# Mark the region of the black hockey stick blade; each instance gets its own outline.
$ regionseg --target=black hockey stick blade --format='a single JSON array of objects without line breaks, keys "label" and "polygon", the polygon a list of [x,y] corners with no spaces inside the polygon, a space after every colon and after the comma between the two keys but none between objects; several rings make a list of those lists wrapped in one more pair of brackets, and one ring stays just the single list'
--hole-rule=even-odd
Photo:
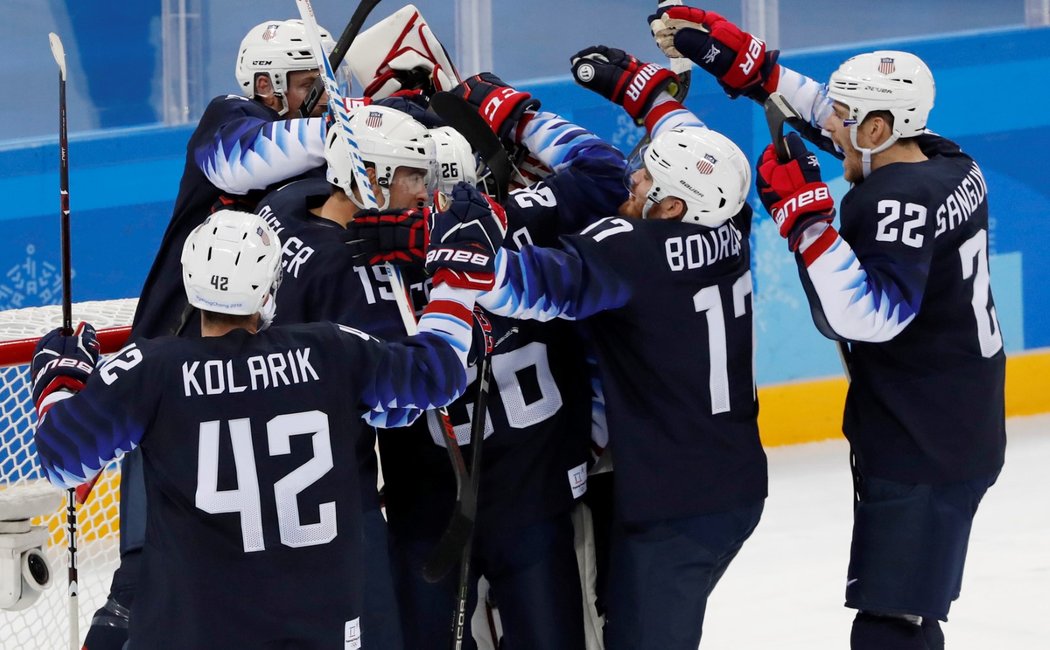
[{"label": "black hockey stick blade", "polygon": [[472,534],[476,515],[476,503],[469,513],[459,506],[461,502],[457,502],[457,506],[442,536],[429,557],[423,568],[423,578],[430,583],[437,583],[447,575],[460,559],[462,550]]},{"label": "black hockey stick blade", "polygon": [[[338,69],[351,45],[356,38],[369,14],[379,4],[380,0],[361,0],[329,56],[329,61],[333,70]],[[324,92],[324,83],[319,77],[314,83],[306,99],[300,107],[300,117],[309,117],[318,103]]]},{"label": "black hockey stick blade", "polygon": [[802,118],[798,113],[782,95],[774,92],[770,94],[764,104],[766,119],[770,132],[772,142],[775,148],[778,160],[782,162],[790,160],[790,154],[784,134],[784,125],[787,124],[797,129],[802,122]]},{"label": "black hockey stick blade", "polygon": [[462,134],[487,167],[495,185],[493,196],[499,204],[507,198],[507,191],[512,172],[510,159],[499,139],[484,120],[468,102],[451,93],[443,91],[434,94],[430,101],[430,107],[446,124]]}]

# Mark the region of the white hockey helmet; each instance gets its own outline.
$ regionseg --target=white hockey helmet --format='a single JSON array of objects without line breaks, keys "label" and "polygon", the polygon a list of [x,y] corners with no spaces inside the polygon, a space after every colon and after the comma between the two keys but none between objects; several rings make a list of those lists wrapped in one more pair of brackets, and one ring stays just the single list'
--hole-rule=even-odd
[{"label": "white hockey helmet", "polygon": [[[900,51],[877,51],[855,56],[845,61],[830,77],[827,93],[829,98],[846,106],[849,112],[851,144],[863,155],[865,177],[870,173],[870,156],[886,149],[899,139],[913,137],[923,133],[926,128],[929,113],[934,106],[935,86],[931,71],[921,59],[913,54]],[[892,133],[886,141],[872,149],[861,148],[857,142],[857,127],[872,111],[888,111],[893,117]]]},{"label": "white hockey helmet", "polygon": [[252,213],[230,210],[219,210],[211,215],[188,236],[184,245],[181,258],[185,290],[190,305],[206,311],[235,315],[262,314],[263,325],[267,325],[275,309],[275,295],[281,279],[281,261],[282,249],[280,240],[263,218]]},{"label": "white hockey helmet", "polygon": [[[389,188],[397,169],[403,167],[425,170],[428,189],[432,189],[437,183],[435,144],[428,129],[406,113],[385,106],[369,105],[351,109],[349,123],[363,161],[374,166],[378,183],[381,187]],[[327,180],[345,191],[353,199],[353,164],[342,128],[334,123],[328,130],[325,152],[327,163]]]},{"label": "white hockey helmet", "polygon": [[738,213],[745,201],[750,187],[751,171],[747,158],[737,145],[724,135],[704,127],[683,127],[659,134],[647,148],[642,157],[642,161],[653,180],[642,216],[647,216],[651,207],[667,197],[676,197],[685,202],[687,208],[681,220],[709,227],[717,227]]},{"label": "white hockey helmet", "polygon": [[[275,93],[280,98],[282,105],[281,115],[288,111],[286,96],[288,72],[317,69],[316,60],[306,36],[305,27],[300,19],[280,21],[276,20],[264,22],[252,28],[243,39],[238,50],[235,74],[242,93],[248,97],[255,97],[255,78],[261,74],[268,76]],[[319,28],[322,45],[329,52],[335,44],[327,30]]]},{"label": "white hockey helmet", "polygon": [[452,127],[445,126],[431,129],[430,133],[435,145],[436,163],[439,173],[437,184],[438,189],[445,193],[449,193],[455,184],[462,181],[474,185],[478,183],[477,164],[472,148],[465,137]]}]

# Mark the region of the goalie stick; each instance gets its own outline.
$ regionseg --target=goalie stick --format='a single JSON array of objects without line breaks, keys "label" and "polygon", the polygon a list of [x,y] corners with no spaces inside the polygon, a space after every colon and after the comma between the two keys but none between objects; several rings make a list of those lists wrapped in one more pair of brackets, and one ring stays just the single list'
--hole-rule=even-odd
[{"label": "goalie stick", "polygon": [[[511,172],[509,157],[498,138],[480,115],[464,100],[448,92],[437,92],[431,100],[430,109],[463,136],[477,153],[487,168],[494,186],[493,197],[501,204],[506,198]],[[469,566],[470,543],[476,517],[478,486],[480,479],[481,445],[472,444],[471,468],[466,489],[458,489],[453,513],[443,534],[424,566],[423,575],[428,582],[436,583],[446,576],[459,559],[461,563],[461,588],[463,566]],[[479,384],[471,424],[471,443],[482,439],[484,434],[484,403],[487,399],[490,370],[486,353],[479,368]]]},{"label": "goalie stick", "polygon": [[[799,131],[805,127],[805,121],[793,106],[779,93],[773,92],[769,96],[763,105],[768,128],[778,161],[787,162],[792,157],[784,133],[785,124]],[[846,342],[836,340],[836,347],[847,382],[851,381],[851,368],[850,351]]]},{"label": "goalie stick", "polygon": [[[364,24],[371,11],[379,4],[380,0],[361,0],[328,57],[329,64],[334,71],[339,67]],[[307,97],[300,107],[300,117],[309,117],[318,103],[325,89],[325,83],[320,74],[315,80]]]},{"label": "goalie stick", "polygon": [[[59,69],[59,139],[60,161],[60,227],[61,249],[62,305],[62,334],[68,336],[73,334],[71,307],[71,251],[68,169],[68,150],[66,84],[66,64],[64,48],[59,36],[52,32],[49,36],[51,53]],[[66,510],[68,546],[69,643],[72,650],[79,648],[79,627],[77,547],[77,515],[76,510],[77,498],[75,489],[69,488],[66,495]]]}]

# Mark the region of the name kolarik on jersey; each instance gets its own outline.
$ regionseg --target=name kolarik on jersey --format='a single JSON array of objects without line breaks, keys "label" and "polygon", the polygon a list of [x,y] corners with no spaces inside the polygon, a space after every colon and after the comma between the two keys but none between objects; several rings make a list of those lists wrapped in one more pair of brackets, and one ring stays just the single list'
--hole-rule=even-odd
[{"label": "name kolarik on jersey", "polygon": [[215,360],[187,362],[182,364],[184,393],[187,397],[262,390],[319,380],[318,374],[308,360],[312,349],[308,347],[265,355],[254,355],[237,362],[236,366],[233,360]]}]

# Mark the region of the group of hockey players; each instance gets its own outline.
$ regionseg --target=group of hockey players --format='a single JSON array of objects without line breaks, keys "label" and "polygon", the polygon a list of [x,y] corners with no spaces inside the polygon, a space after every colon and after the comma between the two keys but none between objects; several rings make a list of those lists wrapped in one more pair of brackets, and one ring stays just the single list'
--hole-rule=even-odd
[{"label": "group of hockey players", "polygon": [[[458,584],[455,571],[434,584],[423,579],[423,568],[453,512],[457,489],[439,408],[446,405],[455,435],[469,452],[480,355],[491,355],[486,411],[467,612],[475,610],[477,578],[488,582],[505,649],[696,649],[708,597],[759,522],[767,493],[766,459],[758,436],[748,193],[753,185],[794,257],[818,330],[844,346],[851,381],[842,425],[851,449],[856,505],[845,605],[857,610],[849,645],[856,650],[945,648],[939,623],[957,599],[973,513],[1002,466],[1004,451],[1004,352],[988,283],[988,192],[979,167],[957,145],[925,129],[934,98],[934,78],[919,57],[895,50],[861,54],[844,62],[825,85],[783,66],[762,41],[711,11],[674,5],[648,17],[657,42],[668,56],[690,58],[736,99],[784,95],[805,121],[780,158],[771,145],[756,162],[674,99],[680,81],[670,70],[609,46],[589,46],[570,57],[574,81],[619,105],[652,139],[632,160],[581,126],[541,109],[540,100],[486,72],[463,80],[415,10],[401,10],[364,33],[347,58],[365,91],[350,113],[353,146],[320,104],[311,117],[298,112],[318,72],[300,20],[264,21],[245,36],[237,55],[236,78],[243,94],[214,98],[192,136],[172,217],[139,301],[130,344],[100,364],[91,325],[42,338],[32,366],[40,463],[52,483],[79,486],[122,452],[121,566],[84,642],[88,650],[187,648],[447,648]],[[450,91],[475,108],[519,165],[503,205],[487,196],[493,180],[463,137],[426,108],[437,91]],[[596,590],[581,586],[576,547],[584,499],[590,499],[600,572]],[[836,205],[804,140],[839,157],[852,190]],[[402,278],[420,329],[407,338],[394,277]],[[349,148],[358,148],[379,208],[367,209]],[[612,469],[612,492],[585,494],[596,466]],[[377,430],[384,492],[378,492]],[[596,612],[605,627],[587,632]]]}]

